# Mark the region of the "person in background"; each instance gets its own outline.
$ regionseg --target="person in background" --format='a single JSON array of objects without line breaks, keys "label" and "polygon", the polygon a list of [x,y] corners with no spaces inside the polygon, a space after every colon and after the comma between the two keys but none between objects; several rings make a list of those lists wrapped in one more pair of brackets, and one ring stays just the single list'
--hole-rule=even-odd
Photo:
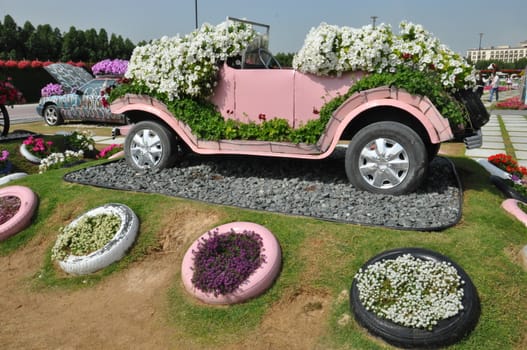
[{"label": "person in background", "polygon": [[499,87],[499,83],[500,79],[498,74],[496,73],[498,72],[494,72],[491,78],[491,82],[490,84],[491,88],[489,98],[489,102],[492,102],[493,97],[494,93],[496,97],[496,101],[500,100],[499,99],[499,92],[498,94]]},{"label": "person in background", "polygon": [[476,74],[476,88],[475,92],[480,99],[483,94],[485,83],[483,79],[480,71],[479,70]]},{"label": "person in background", "polygon": [[509,76],[506,81],[507,85],[507,90],[512,90],[512,80],[510,76]]}]

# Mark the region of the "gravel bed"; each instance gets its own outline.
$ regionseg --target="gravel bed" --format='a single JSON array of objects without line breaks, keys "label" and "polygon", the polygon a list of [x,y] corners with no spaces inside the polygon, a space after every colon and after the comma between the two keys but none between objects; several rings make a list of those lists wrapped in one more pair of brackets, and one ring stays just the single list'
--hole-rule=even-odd
[{"label": "gravel bed", "polygon": [[212,203],[356,224],[382,226],[394,228],[429,231],[444,229],[457,223],[461,216],[462,194],[458,176],[452,163],[447,158],[437,157],[430,164],[428,179],[415,193],[399,196],[380,195],[357,190],[348,182],[344,168],[344,152],[341,148],[328,160],[319,161],[273,158],[201,156],[193,155],[186,158],[176,167],[156,172],[137,172],[127,165],[124,159],[78,170],[65,175],[66,181],[101,187],[142,192],[157,193]]}]

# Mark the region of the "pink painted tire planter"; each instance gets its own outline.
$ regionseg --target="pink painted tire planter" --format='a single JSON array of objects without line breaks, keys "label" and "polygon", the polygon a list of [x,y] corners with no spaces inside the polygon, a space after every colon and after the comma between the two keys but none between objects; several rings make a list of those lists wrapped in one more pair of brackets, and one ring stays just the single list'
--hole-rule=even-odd
[{"label": "pink painted tire planter", "polygon": [[5,197],[14,196],[19,198],[21,203],[18,211],[14,216],[4,223],[0,225],[0,241],[4,240],[21,231],[29,226],[38,204],[38,199],[35,193],[30,188],[23,186],[9,186],[0,189],[0,197]]},{"label": "pink painted tire planter", "polygon": [[526,226],[527,226],[527,213],[526,213],[520,208],[519,207],[519,203],[522,203],[521,202],[515,199],[509,198],[502,202],[502,208],[508,212],[521,222]]},{"label": "pink painted tire planter", "polygon": [[[185,289],[191,294],[200,300],[208,304],[233,304],[242,302],[260,295],[269,288],[270,288],[280,271],[281,265],[281,249],[279,243],[274,235],[266,228],[260,225],[249,222],[234,222],[218,226],[219,234],[229,232],[232,228],[235,232],[252,231],[257,233],[262,237],[264,253],[266,257],[266,261],[234,292],[229,294],[214,296],[214,293],[205,293],[200,290],[195,288],[191,280],[193,275],[193,256],[192,251],[197,249],[200,239],[208,237],[208,232],[199,237],[190,247],[185,254],[182,263],[182,279]],[[216,230],[214,227],[211,231]]]}]

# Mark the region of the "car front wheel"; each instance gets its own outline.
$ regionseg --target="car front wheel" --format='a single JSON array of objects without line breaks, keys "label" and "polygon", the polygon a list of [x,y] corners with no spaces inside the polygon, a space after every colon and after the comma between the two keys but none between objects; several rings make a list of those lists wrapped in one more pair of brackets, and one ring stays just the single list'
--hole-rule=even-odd
[{"label": "car front wheel", "polygon": [[63,119],[62,118],[58,112],[57,107],[54,105],[49,105],[44,108],[43,116],[47,124],[51,126],[55,126],[59,125],[63,123]]},{"label": "car front wheel", "polygon": [[398,195],[414,191],[422,182],[425,178],[428,164],[427,150],[421,138],[414,130],[407,126],[396,122],[385,121],[370,124],[359,131],[350,142],[346,154],[345,166],[347,176],[351,183],[359,189],[375,193]]},{"label": "car front wheel", "polygon": [[173,166],[178,156],[176,136],[165,127],[158,123],[147,121],[143,121],[135,125],[127,136],[125,142],[125,153],[126,159],[130,166],[138,170],[161,170]]}]

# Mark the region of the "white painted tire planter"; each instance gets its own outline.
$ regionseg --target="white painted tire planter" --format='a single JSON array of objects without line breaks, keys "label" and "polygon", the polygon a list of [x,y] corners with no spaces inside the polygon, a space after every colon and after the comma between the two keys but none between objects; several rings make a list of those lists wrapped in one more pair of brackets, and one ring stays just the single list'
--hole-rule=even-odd
[{"label": "white painted tire planter", "polygon": [[499,177],[503,179],[511,179],[511,174],[499,168],[493,164],[491,163],[486,159],[478,159],[477,162],[491,175],[493,175]]},{"label": "white painted tire planter", "polygon": [[39,164],[41,163],[41,158],[38,157],[30,153],[25,144],[22,143],[19,149],[21,154],[24,158],[32,163]]},{"label": "white painted tire planter", "polygon": [[6,175],[2,177],[0,177],[0,185],[2,185],[6,184],[11,181],[14,180],[22,178],[28,175],[27,173],[23,172],[16,172],[18,173],[14,173]]},{"label": "white painted tire planter", "polygon": [[118,230],[112,239],[103,248],[84,256],[69,255],[65,260],[58,261],[59,266],[67,273],[75,275],[83,275],[95,272],[121,259],[134,242],[138,233],[139,225],[139,219],[131,209],[125,205],[116,203],[110,203],[91,210],[78,217],[69,224],[68,227],[74,227],[84,216],[95,216],[103,214],[114,214],[119,216],[121,220],[121,224]]},{"label": "white painted tire planter", "polygon": [[[526,213],[519,207],[519,203],[524,203],[513,198],[509,198],[502,202],[502,208],[512,215],[526,226],[527,226],[527,213]],[[527,205],[527,202],[523,204]]]},{"label": "white painted tire planter", "polygon": [[0,197],[7,197],[14,196],[20,198],[20,207],[15,215],[4,223],[0,225],[0,242],[21,231],[29,225],[37,207],[38,203],[38,199],[35,193],[30,188],[23,186],[9,186],[0,189]]},{"label": "white painted tire planter", "polygon": [[195,287],[192,282],[193,271],[192,269],[194,264],[192,250],[197,251],[199,242],[203,238],[208,238],[208,232],[199,237],[190,247],[184,256],[182,264],[182,279],[185,289],[191,294],[203,302],[210,304],[233,304],[242,302],[260,295],[269,288],[270,288],[280,271],[281,265],[281,249],[279,243],[274,235],[266,228],[260,225],[249,222],[234,222],[218,226],[210,231],[218,230],[219,234],[229,232],[233,230],[237,233],[241,233],[244,231],[253,231],[261,236],[263,245],[262,249],[266,257],[266,261],[235,291],[229,294],[214,296],[214,293],[205,293]]}]

